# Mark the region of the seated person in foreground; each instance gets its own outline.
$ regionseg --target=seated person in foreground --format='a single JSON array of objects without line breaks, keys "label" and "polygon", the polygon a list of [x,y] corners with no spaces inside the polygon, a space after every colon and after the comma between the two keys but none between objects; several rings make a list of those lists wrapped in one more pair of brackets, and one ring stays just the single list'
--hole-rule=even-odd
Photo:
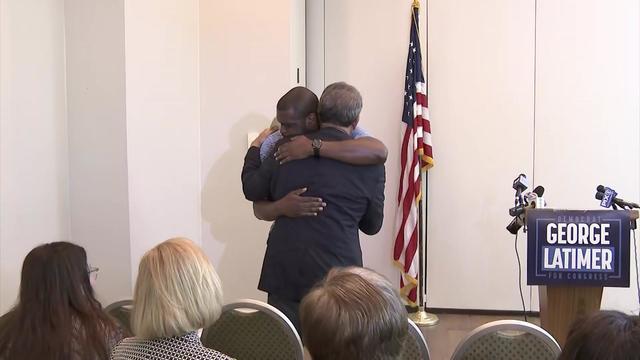
[{"label": "seated person in foreground", "polygon": [[388,280],[374,271],[357,267],[335,268],[305,296],[300,307],[300,317],[304,343],[313,360],[360,360],[397,359],[408,333],[407,312],[396,290]]},{"label": "seated person in foreground", "polygon": [[102,309],[101,304],[95,299],[90,277],[98,270],[88,266],[86,252],[82,247],[67,242],[55,242],[39,246],[30,251],[23,263],[18,302],[11,310],[0,319],[0,359],[47,360],[107,360],[113,346],[122,339],[121,331]]},{"label": "seated person in foreground", "polygon": [[141,260],[134,292],[134,304],[131,322],[135,337],[126,339],[116,346],[112,354],[112,360],[153,360],[176,359],[192,360],[231,359],[227,356],[203,346],[197,331],[214,323],[220,317],[223,300],[220,280],[208,258],[200,248],[188,239],[176,238],[165,241],[147,252]]},{"label": "seated person in foreground", "polygon": [[640,360],[640,317],[632,316],[616,311],[601,311],[583,319],[579,319],[572,325],[559,360]]},{"label": "seated person in foreground", "polygon": [[[314,156],[314,148],[312,140],[303,135],[312,133],[319,129],[319,124],[317,116],[318,98],[313,92],[304,87],[295,87],[286,93],[278,102],[276,108],[276,118],[281,128],[275,131],[273,126],[269,129],[264,130],[252,143],[247,155],[253,153],[254,157],[259,152],[260,161],[264,162],[269,156],[275,156],[276,160],[281,164]],[[387,149],[383,143],[369,135],[357,126],[352,133],[353,140],[337,141],[326,141],[315,144],[320,146],[317,152],[317,156],[336,160],[356,165],[370,165],[383,164],[387,157]],[[316,216],[326,205],[321,198],[302,196],[307,189],[301,188],[290,192],[284,197],[276,201],[260,201],[254,203],[254,214],[258,219],[272,221],[281,216],[293,217],[306,216]]]}]

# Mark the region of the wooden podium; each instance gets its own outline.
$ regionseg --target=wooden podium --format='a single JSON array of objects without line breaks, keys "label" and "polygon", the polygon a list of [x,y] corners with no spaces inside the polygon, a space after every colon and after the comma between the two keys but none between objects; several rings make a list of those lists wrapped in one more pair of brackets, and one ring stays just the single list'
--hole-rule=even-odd
[{"label": "wooden podium", "polygon": [[539,287],[540,311],[540,316],[541,326],[549,332],[563,348],[565,342],[571,325],[575,320],[600,310],[603,287],[585,287],[554,285]]},{"label": "wooden podium", "polygon": [[[600,310],[603,286],[629,287],[629,270],[630,242],[629,231],[632,222],[638,219],[638,210],[624,211],[598,210],[594,211],[569,211],[545,209],[527,211],[528,239],[528,252],[529,260],[527,272],[528,285],[539,285],[540,313],[541,326],[553,336],[562,347],[565,343],[568,333],[575,320]],[[611,224],[620,224],[610,240],[612,244],[607,246],[617,252],[619,261],[614,264],[620,275],[619,281],[579,281],[571,280],[568,276],[561,280],[544,280],[545,271],[540,267],[545,247],[556,246],[560,248],[565,247],[575,247],[579,245],[564,245],[550,244],[544,241],[548,229],[543,228],[551,222],[561,219],[572,220],[576,223],[585,219],[597,219],[605,224],[611,218],[617,217],[622,220],[613,219]],[[537,274],[538,278],[534,277],[532,273]],[[593,245],[587,244],[585,248]],[[625,220],[629,220],[625,226]]]}]

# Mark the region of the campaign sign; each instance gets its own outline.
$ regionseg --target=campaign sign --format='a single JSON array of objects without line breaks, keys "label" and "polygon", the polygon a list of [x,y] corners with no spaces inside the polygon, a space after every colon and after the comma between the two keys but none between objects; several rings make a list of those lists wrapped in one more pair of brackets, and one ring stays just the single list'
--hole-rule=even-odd
[{"label": "campaign sign", "polygon": [[630,213],[626,211],[603,210],[583,211],[542,209],[527,210],[528,253],[527,285],[574,285],[604,287],[629,287],[630,251]]}]

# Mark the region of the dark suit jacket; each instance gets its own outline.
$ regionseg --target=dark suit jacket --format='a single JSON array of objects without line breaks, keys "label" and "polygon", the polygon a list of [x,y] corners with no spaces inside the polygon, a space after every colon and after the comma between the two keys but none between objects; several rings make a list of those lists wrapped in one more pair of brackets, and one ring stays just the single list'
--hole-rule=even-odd
[{"label": "dark suit jacket", "polygon": [[[307,187],[306,196],[321,197],[327,204],[327,208],[316,217],[278,218],[270,231],[258,289],[292,300],[300,300],[316,282],[322,279],[333,266],[363,266],[358,229],[369,235],[377,233],[381,228],[383,216],[385,172],[383,165],[367,166],[356,166],[325,158],[309,158],[280,165],[272,158],[267,159],[261,167],[258,148],[254,147],[247,152],[242,174],[243,190],[246,198],[251,201],[278,200],[293,190]],[[349,140],[349,136],[340,130],[332,128],[324,128],[308,137],[332,141]]]}]

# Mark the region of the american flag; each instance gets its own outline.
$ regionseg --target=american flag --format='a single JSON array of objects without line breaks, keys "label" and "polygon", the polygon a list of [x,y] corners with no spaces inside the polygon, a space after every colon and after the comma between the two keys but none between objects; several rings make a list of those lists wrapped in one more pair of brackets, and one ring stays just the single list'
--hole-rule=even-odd
[{"label": "american flag", "polygon": [[401,125],[402,138],[401,157],[401,169],[398,196],[398,207],[396,213],[396,237],[394,247],[394,260],[401,269],[402,274],[400,279],[401,291],[411,305],[416,305],[417,299],[417,289],[419,270],[419,259],[418,255],[419,243],[419,210],[421,195],[421,169],[427,169],[433,166],[431,131],[428,113],[426,87],[422,65],[418,23],[419,7],[414,5],[412,12],[411,29],[405,81],[404,109]]}]

